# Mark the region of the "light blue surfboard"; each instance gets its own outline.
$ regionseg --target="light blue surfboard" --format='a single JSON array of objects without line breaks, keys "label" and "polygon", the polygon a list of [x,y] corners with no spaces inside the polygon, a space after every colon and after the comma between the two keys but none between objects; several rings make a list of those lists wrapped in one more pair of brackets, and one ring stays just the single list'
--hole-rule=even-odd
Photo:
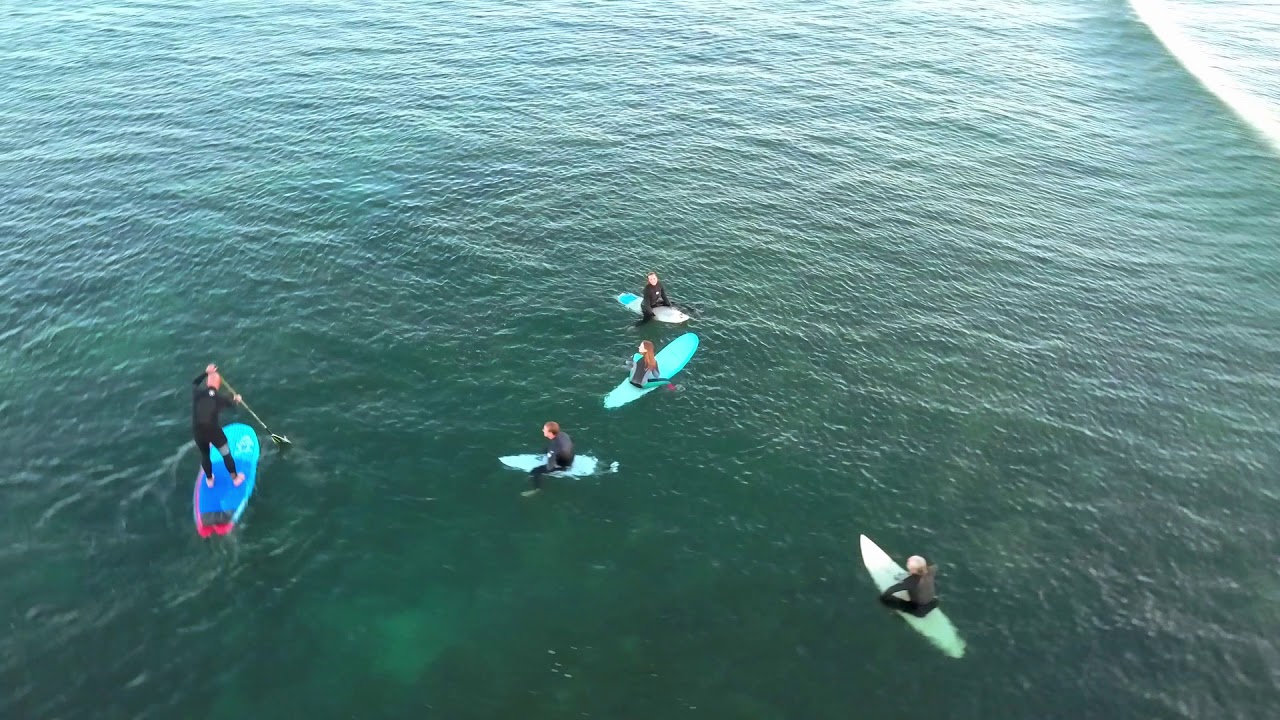
[{"label": "light blue surfboard", "polygon": [[[225,467],[222,456],[215,447],[208,448],[214,471],[214,485],[211,489],[206,483],[203,469],[198,471],[193,497],[193,513],[197,532],[203,538],[213,534],[224,535],[230,532],[243,514],[255,487],[257,466],[260,453],[259,441],[253,428],[243,423],[233,423],[222,427],[238,472],[244,473],[245,478],[240,486],[235,486]],[[213,513],[222,513],[221,522],[205,522]]]},{"label": "light blue surfboard", "polygon": [[[672,378],[686,366],[698,348],[700,339],[693,333],[687,333],[677,338],[657,352],[655,356],[661,376],[668,379]],[[610,409],[622,406],[660,387],[664,383],[650,383],[643,388],[636,388],[627,378],[604,398],[604,408]],[[642,359],[640,354],[636,354],[633,359],[638,362]]]},{"label": "light blue surfboard", "polygon": [[[504,466],[525,472],[529,472],[538,466],[546,463],[546,454],[525,454],[523,455],[503,456],[498,459]],[[557,475],[562,474],[577,477],[589,476],[595,473],[599,465],[598,458],[584,455],[575,455],[573,463],[567,469],[552,473]],[[610,467],[610,472],[616,472],[618,465],[615,461]]]}]

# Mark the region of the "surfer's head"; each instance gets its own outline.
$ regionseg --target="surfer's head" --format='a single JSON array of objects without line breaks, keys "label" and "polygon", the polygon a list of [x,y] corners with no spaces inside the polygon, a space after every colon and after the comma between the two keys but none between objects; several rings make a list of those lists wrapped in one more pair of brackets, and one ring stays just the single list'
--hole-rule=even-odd
[{"label": "surfer's head", "polygon": [[215,391],[219,389],[221,384],[221,379],[220,374],[215,371],[208,373],[206,377],[206,383],[209,388],[215,390]]},{"label": "surfer's head", "polygon": [[560,430],[558,423],[551,421],[544,424],[543,431],[544,436],[549,439],[553,439],[559,434]]},{"label": "surfer's head", "polygon": [[658,277],[656,273],[651,271],[647,275],[647,280],[648,284],[653,285],[658,284]]},{"label": "surfer's head", "polygon": [[909,557],[906,564],[908,572],[915,574],[921,574],[926,569],[927,565],[925,558],[914,554],[913,556]]},{"label": "surfer's head", "polygon": [[657,366],[654,346],[652,342],[648,340],[643,340],[638,347],[638,351],[642,354],[645,367],[650,370],[654,370]]}]

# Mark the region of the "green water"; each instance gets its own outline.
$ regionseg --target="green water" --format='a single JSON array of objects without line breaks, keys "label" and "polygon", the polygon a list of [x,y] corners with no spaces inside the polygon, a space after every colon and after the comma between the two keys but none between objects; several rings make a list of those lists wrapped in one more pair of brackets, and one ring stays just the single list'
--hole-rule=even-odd
[{"label": "green water", "polygon": [[[1280,161],[1262,137],[1192,78],[1122,3],[529,2],[104,2],[0,4],[0,418],[0,621],[0,716],[7,718],[890,718],[1262,718],[1280,702],[1278,544]],[[188,381],[211,360],[293,449],[264,455],[254,501],[233,537],[201,541],[192,528]],[[918,552],[939,565],[943,607],[969,645],[964,660],[948,659],[880,606],[856,550],[863,532],[899,559]],[[615,411],[601,407],[639,338],[664,344],[689,329],[703,344],[677,384]],[[547,419],[618,473],[552,482],[537,498],[498,456],[539,451]],[[651,268],[695,318],[687,328],[635,322],[612,296],[637,291]]]}]

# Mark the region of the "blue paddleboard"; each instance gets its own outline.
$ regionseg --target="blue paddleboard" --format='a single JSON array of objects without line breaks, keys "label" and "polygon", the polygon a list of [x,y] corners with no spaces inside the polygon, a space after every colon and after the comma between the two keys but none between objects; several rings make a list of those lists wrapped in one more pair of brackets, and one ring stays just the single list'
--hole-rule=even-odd
[{"label": "blue paddleboard", "polygon": [[235,486],[227,471],[221,455],[215,447],[208,448],[214,471],[214,484],[212,488],[207,485],[203,469],[199,470],[193,496],[193,511],[197,532],[202,538],[215,534],[224,535],[230,532],[241,518],[255,487],[256,473],[260,452],[259,442],[254,428],[242,423],[227,424],[223,429],[238,472],[244,473],[245,479],[240,486]]},{"label": "blue paddleboard", "polygon": [[[671,379],[686,366],[698,348],[700,339],[693,333],[687,333],[678,337],[660,350],[654,355],[663,378]],[[660,387],[663,383],[650,383],[643,388],[637,388],[627,379],[604,397],[604,407],[610,409],[622,406]],[[635,362],[640,362],[641,355],[637,353],[634,357]]]}]

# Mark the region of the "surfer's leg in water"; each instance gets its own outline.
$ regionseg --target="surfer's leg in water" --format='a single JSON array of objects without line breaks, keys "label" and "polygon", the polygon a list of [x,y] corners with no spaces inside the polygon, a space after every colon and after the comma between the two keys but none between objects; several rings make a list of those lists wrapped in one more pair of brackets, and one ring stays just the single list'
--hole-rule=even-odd
[{"label": "surfer's leg in water", "polygon": [[530,472],[530,480],[532,487],[531,489],[522,493],[525,496],[530,496],[540,491],[542,487],[542,475],[551,471],[544,465],[539,465]]},{"label": "surfer's leg in water", "polygon": [[558,465],[554,470],[550,470],[544,465],[540,465],[529,472],[532,489],[521,493],[525,496],[530,496],[539,492],[542,488],[542,477],[545,473],[563,471],[569,469],[570,465]]}]

